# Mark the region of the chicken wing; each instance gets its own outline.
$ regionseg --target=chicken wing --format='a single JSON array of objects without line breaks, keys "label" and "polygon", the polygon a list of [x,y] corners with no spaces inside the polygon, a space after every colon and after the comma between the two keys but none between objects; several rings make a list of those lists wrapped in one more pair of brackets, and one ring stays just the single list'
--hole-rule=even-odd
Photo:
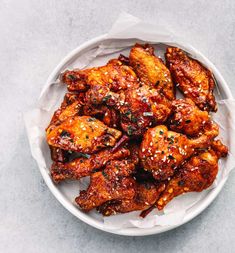
[{"label": "chicken wing", "polygon": [[49,132],[54,128],[60,124],[60,123],[73,116],[80,115],[81,113],[83,102],[84,95],[83,93],[79,94],[66,93],[64,97],[64,99],[59,109],[57,109],[54,113],[50,123],[46,130],[48,132]]},{"label": "chicken wing", "polygon": [[121,132],[115,129],[110,128],[105,125],[100,121],[94,118],[87,116],[76,116],[67,119],[53,129],[49,132],[47,132],[47,140],[48,144],[62,149],[80,152],[85,153],[93,153],[105,147],[112,147],[121,136]]},{"label": "chicken wing", "polygon": [[94,208],[99,206],[110,200],[129,199],[133,199],[134,195],[135,195],[135,191],[133,187],[135,184],[135,180],[129,175],[134,172],[135,167],[133,163],[131,163],[126,160],[119,161],[115,160],[117,161],[112,161],[108,163],[103,171],[97,172],[91,175],[90,184],[86,191],[81,191],[79,196],[75,199],[76,203],[80,206],[80,208],[87,212]]},{"label": "chicken wing", "polygon": [[120,61],[116,59],[108,61],[107,65],[100,67],[96,67],[88,69],[80,70],[79,69],[70,71],[68,70],[63,73],[61,77],[61,81],[66,84],[69,91],[84,91],[93,86],[108,87],[110,90],[115,92],[123,89],[127,89],[129,87],[133,87],[138,85],[137,80],[136,74],[130,67],[125,65]]},{"label": "chicken wing", "polygon": [[226,156],[228,151],[226,147],[219,141],[214,141],[211,148],[208,150],[200,153],[192,157],[183,165],[179,169],[173,177],[169,182],[165,190],[158,201],[157,204],[158,209],[161,210],[175,197],[187,192],[200,192],[205,189],[211,186],[215,179],[218,172],[218,161],[220,157]]},{"label": "chicken wing", "polygon": [[175,92],[171,77],[171,73],[162,60],[154,55],[154,48],[149,45],[141,45],[137,44],[131,49],[129,59],[130,64],[133,68],[142,83],[151,87],[154,87],[159,93],[163,93],[167,99],[172,100],[175,98]]},{"label": "chicken wing", "polygon": [[121,117],[121,127],[128,135],[133,136],[138,136],[148,129],[147,128],[156,123],[160,124],[166,121],[169,114],[171,110],[171,105],[170,101],[165,98],[162,94],[160,94],[154,89],[145,85],[137,89],[129,89],[122,93],[118,102],[117,107],[119,109]]},{"label": "chicken wing", "polygon": [[195,137],[204,132],[204,130],[205,126],[209,123],[210,125],[210,117],[207,111],[201,111],[195,104],[191,99],[185,98],[187,99],[178,99],[173,101],[172,104],[172,112],[169,119],[169,129],[178,132],[185,134],[192,137]]},{"label": "chicken wing", "polygon": [[163,125],[158,126],[154,128],[147,130],[142,141],[140,150],[139,155],[143,165],[144,169],[150,171],[153,175],[155,179],[160,180],[165,180],[173,175],[176,168],[178,167],[188,158],[194,153],[196,149],[205,148],[209,146],[213,140],[218,134],[218,127],[216,124],[212,124],[210,128],[204,134],[199,137],[195,139],[188,139],[187,136],[182,134],[171,131],[168,131],[167,127]]},{"label": "chicken wing", "polygon": [[216,111],[217,109],[215,98],[213,94],[213,91],[215,84],[211,71],[206,68],[198,61],[189,57],[185,52],[178,48],[168,47],[166,53],[166,58],[167,64],[171,72],[173,80],[183,93],[187,97],[192,99],[195,103],[201,110],[212,111]]},{"label": "chicken wing", "polygon": [[74,154],[81,157],[79,157],[71,161],[66,163],[56,162],[53,163],[51,169],[51,175],[54,182],[58,183],[63,180],[68,179],[75,179],[77,180],[83,177],[88,176],[93,172],[105,166],[109,161],[122,159],[127,157],[131,154],[129,150],[125,148],[121,148],[116,151],[112,153],[111,148],[102,150],[95,154],[90,155],[78,154]]},{"label": "chicken wing", "polygon": [[134,186],[135,192],[135,196],[131,199],[125,199],[119,200],[109,201],[103,204],[102,206],[98,207],[98,211],[104,215],[105,216],[109,216],[118,213],[125,213],[133,211],[137,211],[141,210],[142,211],[146,210],[156,203],[161,193],[165,188],[165,184],[161,183],[160,184],[156,184],[151,182],[139,183],[136,182],[135,188]]}]

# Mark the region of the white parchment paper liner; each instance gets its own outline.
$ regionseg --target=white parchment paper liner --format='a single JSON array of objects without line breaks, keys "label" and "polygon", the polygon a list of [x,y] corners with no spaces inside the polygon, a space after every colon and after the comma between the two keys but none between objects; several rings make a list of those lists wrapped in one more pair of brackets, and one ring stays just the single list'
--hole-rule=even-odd
[{"label": "white parchment paper liner", "polygon": [[[205,197],[212,188],[217,187],[218,182],[227,177],[235,165],[235,117],[233,112],[235,111],[235,100],[231,99],[223,99],[223,92],[220,91],[220,84],[218,83],[216,94],[218,106],[218,112],[212,116],[220,127],[220,137],[225,144],[229,147],[229,156],[225,159],[221,159],[219,163],[220,169],[216,180],[211,188],[201,193],[189,193],[178,197],[171,201],[164,210],[164,212],[153,211],[144,219],[139,217],[139,212],[133,212],[125,214],[120,214],[113,216],[104,218],[95,212],[88,213],[92,218],[104,223],[104,227],[111,229],[117,229],[129,227],[148,228],[156,226],[165,226],[176,225],[182,222],[187,211],[193,206]],[[159,28],[154,25],[146,23],[137,18],[123,12],[119,17],[107,35],[105,39],[98,47],[90,49],[65,66],[63,70],[67,68],[83,68],[89,66],[97,66],[106,64],[107,60],[117,56],[121,53],[128,55],[129,48],[136,42],[148,42],[153,44],[157,50],[156,54],[162,57],[165,50],[164,44],[179,46],[184,49],[185,42],[180,41],[177,37],[166,31],[166,28]],[[49,169],[51,164],[50,153],[45,138],[45,129],[48,124],[53,113],[60,104],[66,91],[66,87],[55,80],[55,82],[47,84],[43,89],[36,108],[24,114],[25,123],[32,154],[41,170],[46,170],[49,174]],[[74,203],[74,198],[79,194],[79,190],[86,188],[90,179],[85,178],[79,181],[64,182],[58,186],[60,192],[72,203]],[[191,53],[195,57],[205,64],[204,58],[199,54],[195,55],[193,48],[187,44],[187,52]]]}]

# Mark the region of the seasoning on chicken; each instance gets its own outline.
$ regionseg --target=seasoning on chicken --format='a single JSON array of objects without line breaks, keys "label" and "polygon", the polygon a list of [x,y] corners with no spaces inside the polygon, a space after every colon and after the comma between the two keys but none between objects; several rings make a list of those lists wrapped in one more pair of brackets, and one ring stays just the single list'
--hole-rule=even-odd
[{"label": "seasoning on chicken", "polygon": [[171,105],[170,101],[166,99],[163,95],[158,93],[155,89],[145,85],[137,89],[129,89],[125,91],[121,94],[120,99],[118,102],[117,107],[119,109],[121,117],[121,127],[128,135],[133,136],[138,136],[143,134],[147,129],[149,127],[156,123],[161,124],[165,122],[170,113],[171,109]]},{"label": "seasoning on chicken", "polygon": [[166,53],[166,58],[167,64],[171,72],[173,80],[179,88],[187,98],[191,98],[194,102],[201,110],[212,111],[216,111],[217,109],[215,98],[213,94],[213,91],[215,84],[212,73],[198,61],[189,57],[185,52],[178,48],[168,47]]},{"label": "seasoning on chicken", "polygon": [[47,132],[47,140],[48,144],[62,149],[80,152],[85,153],[93,153],[101,149],[106,147],[110,147],[114,146],[116,142],[121,136],[121,132],[113,128],[109,128],[100,121],[94,118],[87,116],[74,116],[76,117],[71,117],[64,121],[49,132]]},{"label": "seasoning on chicken", "polygon": [[78,69],[70,71],[68,70],[64,72],[61,76],[61,81],[66,84],[69,91],[86,91],[93,86],[108,87],[112,91],[116,92],[120,90],[127,89],[127,88],[137,86],[137,78],[135,73],[130,67],[125,65],[120,61],[116,59],[108,61],[107,65],[101,67],[97,67],[81,70]]},{"label": "seasoning on chicken", "polygon": [[177,168],[198,149],[205,148],[209,146],[213,140],[218,134],[218,127],[216,124],[212,124],[208,130],[205,133],[199,137],[195,139],[190,139],[185,135],[168,130],[166,126],[162,125],[149,129],[144,135],[139,154],[141,160],[143,165],[144,169],[152,172],[154,178],[158,180],[165,180],[172,176],[176,168]]},{"label": "seasoning on chicken", "polygon": [[162,60],[154,55],[154,48],[148,44],[142,45],[137,44],[131,49],[129,58],[130,64],[133,68],[142,83],[151,87],[155,88],[158,92],[163,94],[167,99],[172,100],[175,98],[175,92],[171,77],[171,73]]},{"label": "seasoning on chicken", "polygon": [[210,124],[210,117],[207,111],[201,111],[195,104],[191,99],[185,98],[187,99],[178,99],[173,101],[172,104],[172,111],[169,120],[169,129],[178,132],[185,134],[192,137],[195,137],[204,132],[204,128],[205,128],[207,124]]},{"label": "seasoning on chicken", "polygon": [[200,192],[205,189],[211,186],[215,179],[218,172],[218,162],[219,158],[227,155],[228,151],[227,147],[223,145],[219,140],[213,142],[211,147],[207,151],[203,151],[198,154],[196,154],[192,157],[183,165],[179,169],[173,177],[169,182],[165,190],[158,201],[157,204],[158,209],[161,210],[175,197],[187,192]]},{"label": "seasoning on chicken", "polygon": [[98,105],[88,104],[88,103],[83,106],[83,114],[89,116],[93,116],[98,119],[99,119],[106,125],[110,127],[115,128],[119,127],[120,123],[120,117],[118,111],[111,107],[109,107],[106,105]]},{"label": "seasoning on chicken", "polygon": [[103,171],[97,172],[91,175],[90,180],[90,185],[86,191],[81,191],[79,196],[75,199],[76,203],[80,206],[80,208],[87,212],[94,208],[95,208],[110,200],[129,199],[133,199],[135,192],[134,186],[136,181],[130,175],[134,172],[135,166],[131,163],[126,160],[121,161],[112,161],[108,163]]},{"label": "seasoning on chicken", "polygon": [[70,93],[66,93],[64,97],[64,99],[59,109],[57,109],[54,113],[50,123],[46,130],[48,133],[54,128],[67,119],[73,116],[75,116],[81,114],[82,107],[83,103],[84,95],[83,93],[77,94]]},{"label": "seasoning on chicken", "polygon": [[74,154],[78,156],[78,157],[71,161],[66,163],[59,162],[55,162],[52,164],[51,171],[51,175],[54,182],[58,183],[63,180],[68,179],[75,179],[77,180],[83,177],[88,176],[93,172],[100,169],[106,165],[108,161],[115,160],[119,160],[127,157],[131,154],[129,150],[125,148],[121,148],[115,152],[112,153],[110,148],[99,151],[98,153],[90,155],[80,154],[82,153]]},{"label": "seasoning on chicken", "polygon": [[144,211],[151,207],[153,205],[154,205],[165,188],[165,184],[163,183],[157,184],[152,182],[148,182],[140,183],[136,182],[134,187],[135,191],[135,196],[131,199],[125,199],[119,200],[109,201],[103,204],[102,206],[98,207],[98,211],[104,215],[105,216],[109,216],[118,213],[125,213],[133,211]]}]

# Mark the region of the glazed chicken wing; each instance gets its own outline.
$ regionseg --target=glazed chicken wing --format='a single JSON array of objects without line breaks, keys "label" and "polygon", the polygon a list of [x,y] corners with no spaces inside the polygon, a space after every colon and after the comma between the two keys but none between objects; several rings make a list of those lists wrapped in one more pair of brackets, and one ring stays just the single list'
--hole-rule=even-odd
[{"label": "glazed chicken wing", "polygon": [[154,87],[159,93],[163,93],[167,99],[172,100],[175,98],[175,93],[174,88],[171,77],[171,73],[165,65],[162,60],[154,55],[154,48],[149,45],[141,45],[137,44],[131,49],[129,59],[130,64],[133,68],[142,83],[151,87]]},{"label": "glazed chicken wing", "polygon": [[108,149],[106,149],[102,150],[95,154],[89,155],[80,154],[80,157],[77,158],[71,161],[66,163],[56,162],[53,163],[51,169],[51,175],[53,179],[53,181],[57,183],[63,180],[68,179],[75,179],[77,180],[83,177],[88,176],[93,172],[105,166],[109,161],[114,160],[122,159],[127,157],[131,154],[129,150],[125,148],[121,148],[114,152],[111,152],[111,148]]},{"label": "glazed chicken wing", "polygon": [[216,103],[214,98],[213,91],[215,84],[211,71],[205,68],[201,63],[196,60],[191,58],[184,52],[181,49],[169,47],[167,48],[166,57],[167,64],[169,67],[174,81],[186,97],[191,98],[195,103],[201,110],[212,111],[216,111],[217,109]]},{"label": "glazed chicken wing", "polygon": [[191,99],[178,99],[173,101],[172,104],[172,110],[171,115],[169,121],[169,129],[178,132],[185,134],[192,137],[194,136],[195,137],[204,132],[204,128],[205,128],[207,124],[210,124],[210,117],[207,111],[201,111],[195,104]]},{"label": "glazed chicken wing", "polygon": [[50,123],[46,130],[49,132],[58,125],[62,122],[69,118],[73,116],[80,115],[81,113],[83,102],[83,100],[84,94],[78,94],[66,93],[64,97],[64,99],[59,109],[57,109],[54,113]]},{"label": "glazed chicken wing", "polygon": [[145,85],[137,89],[129,89],[122,93],[119,101],[117,107],[119,109],[121,117],[121,124],[122,128],[128,135],[132,136],[138,136],[142,134],[150,126],[157,123],[160,124],[166,121],[170,113],[171,109],[171,103],[161,94],[160,94],[154,89]]},{"label": "glazed chicken wing", "polygon": [[115,92],[123,89],[127,89],[129,87],[133,87],[137,85],[137,78],[135,72],[128,66],[122,64],[122,62],[116,59],[108,61],[107,65],[101,67],[97,67],[81,70],[74,70],[70,71],[68,70],[63,73],[61,77],[61,81],[66,84],[69,91],[84,91],[93,86],[108,87],[110,90]]},{"label": "glazed chicken wing", "polygon": [[226,147],[219,141],[214,141],[211,148],[207,151],[202,152],[192,157],[183,165],[179,169],[173,177],[169,182],[165,190],[158,201],[157,204],[158,209],[161,210],[175,197],[184,193],[189,192],[200,192],[205,189],[209,187],[214,181],[216,177],[218,170],[218,159],[221,157],[226,156],[228,151]]},{"label": "glazed chicken wing", "polygon": [[195,139],[188,139],[186,135],[185,135],[168,130],[166,126],[162,125],[149,129],[145,134],[141,146],[139,154],[141,160],[145,170],[152,172],[155,179],[160,180],[165,180],[173,175],[176,168],[178,167],[188,158],[194,153],[196,149],[205,148],[209,146],[213,140],[218,134],[218,126],[214,124],[204,134],[199,137]]},{"label": "glazed chicken wing", "polygon": [[99,206],[110,200],[129,199],[133,199],[135,192],[134,188],[135,180],[130,176],[133,172],[135,168],[134,164],[131,163],[126,160],[120,161],[112,161],[106,165],[105,169],[101,172],[96,172],[91,175],[90,181],[90,185],[86,191],[81,191],[79,196],[75,200],[78,205],[85,211],[87,212],[94,208]]},{"label": "glazed chicken wing", "polygon": [[121,136],[121,132],[113,128],[109,128],[100,121],[94,118],[87,116],[76,116],[67,119],[50,131],[47,132],[47,141],[49,145],[63,149],[85,153],[93,153],[105,147],[110,147],[114,146],[116,142]]},{"label": "glazed chicken wing", "polygon": [[135,191],[135,196],[131,199],[125,199],[114,201],[108,201],[98,208],[99,209],[97,210],[105,216],[109,216],[118,213],[125,213],[133,211],[137,211],[141,210],[142,211],[146,210],[156,203],[158,199],[160,194],[165,188],[165,184],[161,183],[160,184],[156,184],[151,182],[139,183],[136,182],[134,187]]}]

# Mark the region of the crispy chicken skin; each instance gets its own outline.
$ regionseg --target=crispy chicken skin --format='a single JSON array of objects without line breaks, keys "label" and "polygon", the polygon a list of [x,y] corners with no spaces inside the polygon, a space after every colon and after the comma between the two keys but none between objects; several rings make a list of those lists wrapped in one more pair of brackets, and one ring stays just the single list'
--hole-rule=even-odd
[{"label": "crispy chicken skin", "polygon": [[59,162],[55,162],[52,164],[51,171],[51,175],[54,182],[58,183],[63,180],[68,179],[75,179],[77,180],[83,177],[88,176],[93,172],[100,169],[107,164],[108,161],[122,159],[127,157],[131,154],[129,150],[125,148],[121,148],[115,152],[112,153],[110,148],[106,149],[102,150],[95,154],[93,154],[87,157],[83,157],[83,156],[77,158],[69,162],[65,163]]},{"label": "crispy chicken skin", "polygon": [[147,129],[149,127],[154,124],[160,124],[166,122],[167,118],[171,111],[171,105],[170,101],[165,98],[164,95],[158,93],[157,90],[146,85],[145,85],[137,89],[129,89],[125,91],[121,94],[120,99],[116,107],[119,108],[121,120],[121,127],[128,135],[133,136],[138,136],[143,134]]},{"label": "crispy chicken skin", "polygon": [[158,180],[165,180],[173,175],[176,168],[178,167],[188,158],[194,153],[196,149],[205,148],[209,146],[213,140],[218,134],[218,126],[214,124],[204,134],[199,137],[195,139],[190,139],[185,135],[168,130],[166,126],[162,125],[149,129],[144,135],[139,154],[142,163],[145,170],[152,172],[154,178]]},{"label": "crispy chicken skin", "polygon": [[218,172],[218,161],[220,157],[226,156],[228,151],[226,147],[221,142],[217,140],[218,141],[214,141],[210,149],[206,151],[200,153],[193,156],[183,165],[179,169],[173,177],[169,182],[165,190],[157,202],[157,206],[160,211],[175,197],[187,192],[200,192],[205,189],[211,186],[215,179]]},{"label": "crispy chicken skin", "polygon": [[48,144],[62,149],[80,152],[85,153],[93,153],[103,148],[107,147],[114,146],[116,142],[121,136],[121,132],[113,128],[109,128],[100,121],[94,118],[87,116],[74,116],[76,117],[71,117],[64,121],[49,132],[47,132],[47,140]]},{"label": "crispy chicken skin", "polygon": [[175,98],[175,92],[171,77],[171,73],[162,60],[154,55],[154,48],[149,45],[141,45],[137,44],[130,50],[129,60],[130,64],[133,68],[142,83],[151,87],[154,87],[159,93],[163,93],[167,99],[172,100]]},{"label": "crispy chicken skin", "polygon": [[210,117],[207,111],[201,111],[195,104],[191,99],[185,98],[187,99],[178,99],[173,101],[172,104],[172,111],[171,115],[169,119],[169,129],[178,132],[185,134],[192,137],[195,137],[204,132],[204,129],[206,126],[210,121]]},{"label": "crispy chicken skin", "polygon": [[115,92],[123,89],[127,89],[128,87],[132,87],[137,85],[137,78],[135,73],[130,67],[125,65],[120,61],[116,59],[108,61],[107,65],[100,67],[96,67],[83,70],[74,70],[70,71],[68,70],[64,72],[61,76],[61,81],[66,84],[69,91],[84,91],[93,86],[99,86],[108,87],[110,90]]},{"label": "crispy chicken skin", "polygon": [[201,110],[212,111],[216,111],[217,109],[216,103],[214,98],[213,91],[215,84],[211,71],[205,68],[201,63],[196,60],[189,57],[185,52],[178,48],[168,47],[166,53],[166,61],[169,68],[171,72],[173,80],[186,97],[191,98],[195,103]]},{"label": "crispy chicken skin", "polygon": [[70,117],[78,115],[82,114],[81,113],[83,103],[84,95],[83,93],[79,94],[66,93],[64,97],[64,99],[59,109],[57,109],[54,113],[50,123],[46,130],[49,132],[58,125]]},{"label": "crispy chicken skin", "polygon": [[146,210],[156,203],[160,195],[165,188],[165,184],[163,183],[157,184],[152,182],[148,182],[142,183],[135,182],[135,194],[133,198],[131,199],[124,199],[116,201],[108,201],[98,208],[98,211],[104,215],[105,216],[109,216],[118,213],[125,213],[133,211],[137,211],[141,210],[142,211]]},{"label": "crispy chicken skin", "polygon": [[115,128],[119,127],[120,117],[118,111],[111,107],[109,107],[105,105],[98,105],[96,106],[92,104],[88,104],[87,102],[87,104],[83,106],[83,111],[84,115],[93,116],[99,119],[106,125],[110,127],[114,127]]},{"label": "crispy chicken skin", "polygon": [[135,185],[135,180],[129,175],[134,172],[135,167],[132,163],[125,160],[120,161],[112,161],[107,164],[105,169],[101,172],[96,172],[91,175],[90,185],[86,191],[81,191],[79,196],[75,199],[76,203],[80,206],[80,208],[87,212],[94,208],[98,207],[106,202],[111,200],[128,199],[133,199],[135,194],[135,190],[133,186]]}]

